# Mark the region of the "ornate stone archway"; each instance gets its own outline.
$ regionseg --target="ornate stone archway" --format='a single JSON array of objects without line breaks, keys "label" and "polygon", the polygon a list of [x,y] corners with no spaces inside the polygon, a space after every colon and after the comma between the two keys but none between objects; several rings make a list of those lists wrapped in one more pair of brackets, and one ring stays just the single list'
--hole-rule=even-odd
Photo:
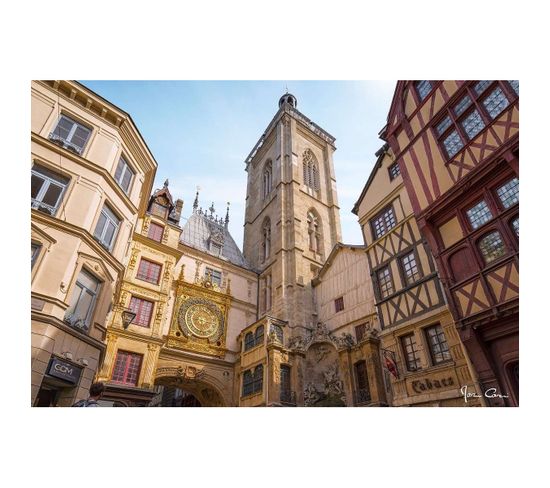
[{"label": "ornate stone archway", "polygon": [[193,366],[183,366],[179,366],[158,368],[155,374],[155,385],[165,386],[182,389],[191,394],[199,401],[202,406],[216,407],[231,406],[223,394],[217,379],[207,374],[205,371]]}]

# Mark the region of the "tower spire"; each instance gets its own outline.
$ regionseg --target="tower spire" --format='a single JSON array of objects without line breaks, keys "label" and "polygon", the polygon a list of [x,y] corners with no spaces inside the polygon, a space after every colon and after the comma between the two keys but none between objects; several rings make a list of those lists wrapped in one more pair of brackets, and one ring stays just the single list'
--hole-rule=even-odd
[{"label": "tower spire", "polygon": [[225,219],[225,225],[226,229],[228,227],[229,219],[229,210],[230,202],[227,202],[227,209]]},{"label": "tower spire", "polygon": [[198,208],[199,204],[199,192],[200,188],[198,185],[196,188],[196,194],[195,199],[193,205],[193,212],[196,212]]}]

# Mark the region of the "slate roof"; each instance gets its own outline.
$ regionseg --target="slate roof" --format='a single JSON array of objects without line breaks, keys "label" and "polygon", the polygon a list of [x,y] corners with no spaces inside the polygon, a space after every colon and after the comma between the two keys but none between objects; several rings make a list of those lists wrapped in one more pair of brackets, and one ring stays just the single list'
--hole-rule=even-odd
[{"label": "slate roof", "polygon": [[[245,259],[237,245],[230,234],[224,222],[207,215],[207,212],[197,211],[193,212],[183,227],[180,242],[186,245],[206,253],[220,258],[238,266],[248,269],[252,269]],[[222,248],[221,255],[211,248],[211,240],[215,243],[222,243]]]}]

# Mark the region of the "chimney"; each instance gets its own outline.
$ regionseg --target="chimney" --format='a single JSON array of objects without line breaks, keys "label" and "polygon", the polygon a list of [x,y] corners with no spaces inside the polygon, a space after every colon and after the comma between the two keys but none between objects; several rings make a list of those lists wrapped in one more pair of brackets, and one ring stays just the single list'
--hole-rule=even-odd
[{"label": "chimney", "polygon": [[179,223],[183,206],[183,202],[184,203],[182,199],[177,199],[175,203],[174,216],[174,218],[179,225]]}]

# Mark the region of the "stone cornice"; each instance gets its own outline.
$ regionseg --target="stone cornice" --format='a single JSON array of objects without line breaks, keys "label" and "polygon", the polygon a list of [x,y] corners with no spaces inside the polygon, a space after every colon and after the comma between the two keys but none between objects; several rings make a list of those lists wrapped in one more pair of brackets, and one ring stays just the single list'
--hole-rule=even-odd
[{"label": "stone cornice", "polygon": [[83,240],[105,261],[118,271],[119,276],[122,276],[125,267],[110,253],[101,246],[92,236],[89,232],[73,224],[63,221],[34,209],[31,209],[31,221],[36,222],[53,227],[76,236]]}]

